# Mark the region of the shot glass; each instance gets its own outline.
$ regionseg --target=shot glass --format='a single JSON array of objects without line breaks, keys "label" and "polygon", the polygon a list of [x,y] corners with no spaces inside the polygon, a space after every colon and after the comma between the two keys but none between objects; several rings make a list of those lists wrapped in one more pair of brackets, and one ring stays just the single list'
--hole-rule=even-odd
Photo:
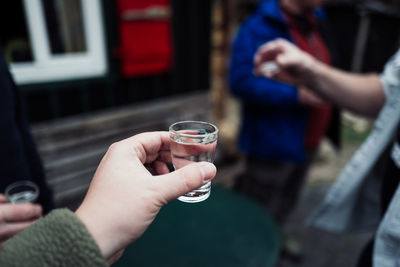
[{"label": "shot glass", "polygon": [[[218,135],[218,128],[211,123],[199,121],[182,121],[172,124],[169,128],[171,143],[170,149],[171,151],[172,163],[175,169],[179,169],[193,162],[212,162],[214,161]],[[178,198],[178,200],[189,203],[193,203],[200,202],[206,199],[210,196],[211,188],[211,182],[208,183],[199,188],[188,193]]]},{"label": "shot glass", "polygon": [[34,183],[30,181],[24,180],[23,180],[11,184],[7,186],[5,190],[5,194],[7,201],[14,204],[25,203],[31,202],[31,203],[35,202],[39,195],[39,187]]}]

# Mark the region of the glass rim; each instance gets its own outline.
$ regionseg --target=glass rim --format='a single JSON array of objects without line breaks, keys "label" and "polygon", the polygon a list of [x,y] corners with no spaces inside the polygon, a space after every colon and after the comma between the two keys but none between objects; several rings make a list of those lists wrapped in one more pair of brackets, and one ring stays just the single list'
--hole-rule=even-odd
[{"label": "glass rim", "polygon": [[[205,137],[211,135],[218,134],[219,130],[217,126],[211,123],[202,121],[186,120],[188,121],[179,121],[172,124],[169,128],[169,132],[171,132],[175,134],[179,134],[180,136],[187,137]],[[214,131],[210,133],[200,134],[189,134],[181,133],[177,131],[172,129],[175,126],[179,124],[183,124],[184,123],[194,123],[205,124],[209,125],[214,128]]]},{"label": "glass rim", "polygon": [[5,193],[4,191],[6,198],[7,198],[12,195],[10,192],[11,190],[16,188],[20,186],[28,186],[32,187],[35,193],[38,194],[39,194],[39,188],[37,184],[31,181],[27,180],[20,180],[22,181],[18,181],[9,185],[5,188]]}]

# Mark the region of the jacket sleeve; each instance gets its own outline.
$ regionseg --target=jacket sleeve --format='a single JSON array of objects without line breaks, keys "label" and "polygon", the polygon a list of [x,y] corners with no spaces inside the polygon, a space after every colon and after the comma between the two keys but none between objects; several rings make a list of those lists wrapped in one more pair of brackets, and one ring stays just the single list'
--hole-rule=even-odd
[{"label": "jacket sleeve", "polygon": [[55,210],[45,217],[16,235],[6,242],[0,250],[0,266],[20,267],[25,266],[38,267],[65,266],[84,267],[93,266],[108,266],[99,249],[96,243],[83,224],[72,212],[66,209]]},{"label": "jacket sleeve", "polygon": [[298,104],[297,99],[297,90],[293,86],[262,77],[256,77],[253,73],[253,61],[254,55],[260,45],[269,40],[264,40],[257,35],[258,33],[247,24],[243,24],[234,42],[233,46],[229,77],[230,88],[233,94],[240,98],[243,101],[258,105],[285,108],[287,108]]}]

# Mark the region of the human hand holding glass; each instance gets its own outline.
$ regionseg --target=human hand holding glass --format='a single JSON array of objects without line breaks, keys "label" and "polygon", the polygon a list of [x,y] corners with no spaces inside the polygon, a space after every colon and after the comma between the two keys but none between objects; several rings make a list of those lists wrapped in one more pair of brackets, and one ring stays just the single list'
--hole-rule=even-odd
[{"label": "human hand holding glass", "polygon": [[105,258],[112,262],[123,248],[141,236],[156,216],[162,206],[191,190],[205,184],[215,176],[216,168],[212,163],[196,163],[190,164],[176,171],[170,172],[166,164],[171,162],[171,155],[170,151],[171,141],[168,132],[152,132],[140,134],[112,144],[101,161],[91,182],[88,192],[76,213],[79,219],[85,224],[97,243]]},{"label": "human hand holding glass", "polygon": [[8,186],[5,191],[5,195],[0,194],[0,247],[11,237],[28,227],[42,217],[42,209],[40,205],[30,203],[35,201],[39,194],[39,190],[37,186],[31,182],[27,181],[21,181],[16,183],[15,183]]},{"label": "human hand holding glass", "polygon": [[[210,123],[198,121],[183,121],[172,124],[169,128],[171,143],[170,149],[171,151],[172,163],[175,169],[179,169],[194,162],[201,162],[203,161],[212,163],[214,161],[218,134],[218,128],[214,125]],[[195,203],[200,202],[206,199],[210,196],[211,186],[211,182],[208,183],[195,190],[192,191],[178,198],[178,200],[189,203]]]},{"label": "human hand holding glass", "polygon": [[278,39],[265,43],[259,47],[254,56],[254,71],[255,75],[263,76],[267,78],[272,78],[287,83],[299,86],[305,84],[307,75],[316,62],[315,58],[301,50],[291,43],[284,39],[278,38]]}]

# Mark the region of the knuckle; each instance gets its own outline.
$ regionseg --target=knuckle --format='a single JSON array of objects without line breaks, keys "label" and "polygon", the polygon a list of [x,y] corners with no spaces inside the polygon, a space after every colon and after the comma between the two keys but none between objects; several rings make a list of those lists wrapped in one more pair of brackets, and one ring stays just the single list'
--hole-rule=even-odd
[{"label": "knuckle", "polygon": [[23,214],[27,217],[30,217],[34,215],[35,213],[35,209],[34,205],[30,203],[26,203],[25,205],[21,205],[20,208],[19,212],[22,214]]},{"label": "knuckle", "polygon": [[182,182],[184,190],[187,191],[191,190],[190,189],[190,182],[188,178],[188,176],[186,171],[182,171],[181,173],[180,171],[180,178]]},{"label": "knuckle", "polygon": [[115,142],[110,145],[107,150],[106,154],[112,155],[119,154],[123,152],[124,146],[122,142],[123,141],[117,141],[119,142]]},{"label": "knuckle", "polygon": [[121,142],[115,142],[113,143],[109,146],[108,151],[112,153],[114,151],[119,149],[120,143]]},{"label": "knuckle", "polygon": [[25,215],[26,218],[31,218],[36,217],[42,214],[42,210],[41,206],[36,205],[31,203],[26,203],[26,205],[21,205],[21,208],[20,213],[24,215]]},{"label": "knuckle", "polygon": [[186,190],[191,190],[197,187],[198,187],[201,182],[201,173],[199,169],[197,168],[191,168],[189,169],[185,169],[182,173],[182,179]]}]

